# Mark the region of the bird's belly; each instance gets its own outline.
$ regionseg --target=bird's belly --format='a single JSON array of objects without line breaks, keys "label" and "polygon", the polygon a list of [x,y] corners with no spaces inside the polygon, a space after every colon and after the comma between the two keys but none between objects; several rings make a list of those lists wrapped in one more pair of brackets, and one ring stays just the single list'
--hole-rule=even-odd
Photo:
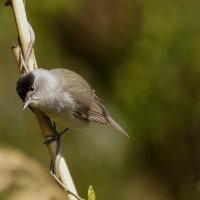
[{"label": "bird's belly", "polygon": [[72,116],[68,114],[64,114],[64,115],[52,113],[47,113],[47,114],[51,119],[57,123],[58,123],[63,126],[70,129],[75,130],[82,128],[83,128],[83,127],[88,125],[88,121],[86,120],[82,120],[76,117]]}]

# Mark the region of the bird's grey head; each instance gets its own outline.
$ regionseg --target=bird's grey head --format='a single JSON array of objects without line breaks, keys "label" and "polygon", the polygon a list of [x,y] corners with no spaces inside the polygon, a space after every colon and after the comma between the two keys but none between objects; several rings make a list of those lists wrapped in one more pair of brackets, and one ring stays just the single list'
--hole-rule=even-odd
[{"label": "bird's grey head", "polygon": [[36,107],[43,103],[47,97],[46,94],[50,94],[49,91],[55,91],[57,84],[56,80],[48,70],[45,70],[40,68],[31,72],[29,72],[20,76],[19,81],[18,79],[16,88],[17,92],[23,101],[24,102],[24,106],[23,109],[24,109],[29,106]]}]

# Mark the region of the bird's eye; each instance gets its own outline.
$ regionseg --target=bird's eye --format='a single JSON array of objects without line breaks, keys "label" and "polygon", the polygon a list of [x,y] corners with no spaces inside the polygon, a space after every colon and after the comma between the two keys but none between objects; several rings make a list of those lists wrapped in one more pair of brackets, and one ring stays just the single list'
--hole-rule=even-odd
[{"label": "bird's eye", "polygon": [[35,86],[31,86],[30,89],[31,92],[34,92],[35,90]]}]

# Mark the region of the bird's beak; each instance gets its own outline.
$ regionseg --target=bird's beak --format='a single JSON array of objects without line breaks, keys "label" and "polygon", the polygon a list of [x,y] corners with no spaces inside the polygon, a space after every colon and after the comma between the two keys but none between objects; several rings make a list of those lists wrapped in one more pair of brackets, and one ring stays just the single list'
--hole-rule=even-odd
[{"label": "bird's beak", "polygon": [[24,102],[23,110],[24,110],[28,107],[32,100],[30,97],[29,99]]}]

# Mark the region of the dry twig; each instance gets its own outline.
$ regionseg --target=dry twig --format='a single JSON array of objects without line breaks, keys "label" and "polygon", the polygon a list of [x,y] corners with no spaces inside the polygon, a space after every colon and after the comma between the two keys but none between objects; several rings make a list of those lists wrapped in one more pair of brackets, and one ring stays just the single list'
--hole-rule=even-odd
[{"label": "dry twig", "polygon": [[[13,10],[16,23],[18,32],[18,45],[12,47],[13,52],[15,56],[16,61],[19,68],[20,73],[22,73],[35,70],[37,67],[36,59],[32,47],[30,47],[31,39],[30,29],[26,14],[23,0],[6,0],[4,5],[10,5]],[[64,158],[63,158],[61,154],[58,150],[59,146],[58,142],[62,141],[56,141],[47,145],[51,158],[52,162],[56,165],[56,171],[53,175],[57,182],[62,186],[64,190],[68,192],[68,199],[71,200],[82,199],[78,195],[76,189]],[[52,127],[50,119],[44,114],[38,110],[34,109],[34,114],[35,114],[41,129],[41,131],[44,137],[45,138],[54,134],[54,128]]]}]

